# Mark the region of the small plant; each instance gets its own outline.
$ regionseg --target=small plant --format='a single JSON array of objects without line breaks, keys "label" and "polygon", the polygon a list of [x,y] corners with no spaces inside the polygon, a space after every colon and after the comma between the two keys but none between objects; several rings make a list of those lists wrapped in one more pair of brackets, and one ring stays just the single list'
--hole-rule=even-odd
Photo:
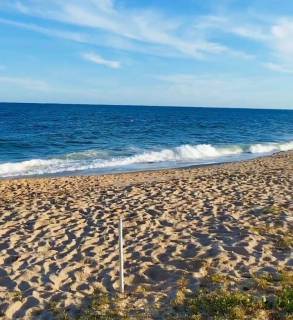
[{"label": "small plant", "polygon": [[119,300],[116,296],[116,299],[108,294],[101,291],[97,289],[95,289],[93,298],[91,303],[89,307],[83,312],[79,318],[79,320],[128,320],[129,318],[127,314],[122,310],[118,309]]},{"label": "small plant", "polygon": [[177,282],[177,284],[179,288],[176,294],[176,296],[174,300],[173,299],[172,304],[176,309],[178,306],[182,306],[184,303],[184,299],[185,301],[187,291],[188,281],[186,278],[182,277]]},{"label": "small plant", "polygon": [[[80,314],[77,320],[147,320],[155,319],[174,320],[244,320],[248,319],[261,320],[293,320],[293,271],[284,269],[273,274],[266,272],[259,274],[254,274],[251,280],[252,286],[245,292],[235,289],[228,290],[226,287],[219,289],[215,289],[215,286],[208,286],[204,289],[193,292],[187,288],[188,282],[185,278],[181,278],[177,283],[177,293],[174,300],[164,299],[160,300],[152,295],[152,304],[140,303],[137,292],[138,293],[147,293],[143,290],[139,290],[133,294],[117,295],[112,295],[96,288],[88,306],[79,306]],[[57,320],[70,320],[68,313],[55,302],[48,303],[48,309]],[[229,280],[228,276],[221,274],[212,274],[205,279],[218,284],[222,284]]]},{"label": "small plant", "polygon": [[227,277],[225,275],[221,274],[212,274],[209,278],[211,282],[219,284],[223,283],[223,284],[227,282]]},{"label": "small plant", "polygon": [[292,249],[293,247],[293,236],[290,234],[286,234],[281,236],[277,242],[277,246],[279,249],[288,250]]},{"label": "small plant", "polygon": [[176,296],[173,302],[172,303],[175,308],[178,306],[182,306],[184,303],[186,296],[185,290],[181,289],[179,289],[176,294]]},{"label": "small plant", "polygon": [[188,285],[188,281],[185,277],[181,277],[183,278],[180,278],[177,282],[178,287],[181,289],[186,289],[186,288]]},{"label": "small plant", "polygon": [[293,271],[282,270],[281,272],[280,270],[280,279],[283,287],[285,288],[289,287],[293,287]]},{"label": "small plant", "polygon": [[238,306],[231,308],[231,317],[236,320],[237,319],[245,319],[246,315],[246,313],[243,307]]},{"label": "small plant", "polygon": [[261,226],[252,226],[248,229],[250,229],[250,231],[259,235],[263,235],[262,236],[266,234],[267,231],[265,227]]},{"label": "small plant", "polygon": [[270,286],[272,281],[273,281],[272,275],[268,273],[264,273],[260,275],[254,275],[254,277],[253,278],[257,288],[262,289],[262,290],[266,289]]},{"label": "small plant", "polygon": [[206,317],[215,317],[234,320],[237,319],[244,319],[248,315],[252,315],[257,308],[262,307],[257,300],[253,298],[250,294],[242,293],[238,291],[233,292],[229,292],[225,290],[218,290],[211,292],[206,292],[202,291],[193,298],[190,299],[190,309],[193,314],[200,314]]},{"label": "small plant", "polygon": [[14,291],[12,292],[11,293],[11,297],[12,301],[22,301],[24,300],[24,296],[22,292],[20,291]]},{"label": "small plant", "polygon": [[262,212],[266,214],[271,214],[278,215],[282,213],[280,212],[282,212],[280,208],[275,205],[271,205],[273,206],[268,206],[262,209]]},{"label": "small plant", "polygon": [[293,315],[293,289],[292,287],[290,288],[285,288],[279,295],[277,299],[277,302],[276,307],[279,309],[281,309],[287,313]]},{"label": "small plant", "polygon": [[135,289],[135,293],[140,294],[145,294],[147,292],[147,288],[145,286],[141,285],[139,286]]},{"label": "small plant", "polygon": [[70,320],[70,316],[69,315],[66,311],[65,309],[58,305],[58,303],[54,301],[50,301],[47,306],[46,309],[52,313],[54,317],[54,319],[59,320]]}]

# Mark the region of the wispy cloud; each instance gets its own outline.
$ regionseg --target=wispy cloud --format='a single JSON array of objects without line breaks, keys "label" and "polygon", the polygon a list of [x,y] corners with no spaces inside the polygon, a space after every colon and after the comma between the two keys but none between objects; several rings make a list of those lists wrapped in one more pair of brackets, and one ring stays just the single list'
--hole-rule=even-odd
[{"label": "wispy cloud", "polygon": [[[128,43],[124,48],[129,46],[129,41],[131,44],[131,48],[142,48],[136,44],[142,44],[154,47],[149,52],[155,52],[164,56],[177,54],[191,58],[202,58],[208,55],[215,54],[230,54],[242,58],[248,58],[247,53],[240,51],[218,42],[212,41],[197,34],[190,36],[188,31],[190,28],[192,19],[185,20],[184,17],[171,18],[154,9],[140,9],[128,8],[124,6],[117,6],[114,0],[90,0],[78,1],[80,0],[65,1],[49,0],[45,2],[35,1],[37,0],[17,1],[10,0],[9,5],[19,12],[35,16],[58,21],[76,27],[85,27],[89,31],[102,30],[110,37],[114,35],[120,38],[120,47],[122,47],[123,38]],[[73,40],[76,36],[78,41],[84,41],[83,36],[81,39],[76,35],[64,34]],[[112,41],[106,41],[110,46]]]},{"label": "wispy cloud", "polygon": [[264,63],[263,66],[268,69],[282,73],[293,74],[293,64],[292,66],[288,66],[275,63],[269,62],[268,63]]},{"label": "wispy cloud", "polygon": [[53,36],[60,37],[75,41],[100,45],[101,33],[97,32],[103,30],[102,38],[104,45],[120,48],[147,52],[148,50],[143,50],[143,46],[149,46],[149,52],[159,54],[173,56],[177,54],[193,58],[202,58],[210,54],[226,54],[242,58],[250,58],[251,54],[241,49],[237,49],[230,44],[225,43],[216,36],[220,33],[226,33],[257,42],[282,55],[292,55],[293,47],[292,39],[293,27],[292,17],[279,19],[274,17],[264,18],[259,15],[239,12],[225,12],[225,14],[198,15],[186,17],[182,16],[174,17],[167,16],[155,9],[141,9],[130,8],[123,5],[118,6],[116,0],[75,0],[67,1],[49,0],[45,2],[34,0],[2,0],[5,5],[23,14],[59,21],[73,28],[84,27],[84,33],[53,29],[36,25],[1,19],[0,23],[5,23]]},{"label": "wispy cloud", "polygon": [[234,13],[230,14],[226,13],[225,15],[208,15],[200,17],[197,22],[193,24],[193,28],[197,33],[204,34],[208,36],[215,34],[223,33],[238,36],[236,37],[245,38],[259,42],[263,42],[270,39],[269,33],[268,35],[269,24],[267,25],[257,19],[257,17],[249,17],[249,14],[246,14],[243,20],[243,14]]},{"label": "wispy cloud", "polygon": [[50,90],[50,87],[47,82],[40,80],[33,79],[28,77],[23,77],[5,76],[0,76],[0,84],[5,85],[11,85],[30,90],[39,91],[46,91]]},{"label": "wispy cloud", "polygon": [[75,32],[71,32],[58,29],[48,28],[37,25],[36,24],[19,22],[12,20],[0,18],[0,24],[4,24],[13,26],[19,28],[36,32],[50,36],[74,41],[84,43],[88,43],[89,39],[87,35]]},{"label": "wispy cloud", "polygon": [[293,22],[293,18],[282,18],[276,20],[272,25],[269,34],[269,38],[266,42],[267,46],[270,50],[271,61],[263,64],[263,66],[273,71],[281,73],[293,74]]},{"label": "wispy cloud", "polygon": [[162,93],[156,92],[157,96],[160,101],[165,101],[165,105],[173,105],[208,106],[243,107],[247,106],[252,107],[271,107],[275,106],[290,107],[288,104],[288,96],[293,97],[293,93],[288,90],[290,83],[280,86],[276,86],[276,79],[272,77],[263,78],[262,75],[248,77],[230,74],[194,74],[174,73],[158,76],[154,74],[154,79],[159,80],[160,85],[158,90]]},{"label": "wispy cloud", "polygon": [[118,6],[115,0],[78,0],[64,1],[50,0],[43,2],[32,0],[23,1],[17,0],[3,0],[10,7],[24,14],[58,21],[71,28],[77,28],[84,27],[83,32],[67,31],[43,27],[39,25],[0,19],[0,23],[5,23],[37,32],[74,41],[96,45],[102,45],[130,51],[134,51],[164,56],[177,56],[201,59],[209,55],[228,55],[242,59],[249,59],[255,57],[252,53],[223,42],[220,38],[214,36],[224,33],[247,39],[267,48],[270,55],[279,55],[279,60],[293,56],[293,44],[291,40],[293,36],[293,20],[289,18],[270,17],[266,18],[246,12],[244,16],[238,12],[225,12],[225,14],[197,15],[193,17],[169,17],[154,9],[137,9],[124,6]]},{"label": "wispy cloud", "polygon": [[272,60],[265,63],[259,60],[259,64],[273,71],[284,73],[292,73],[293,67],[293,17],[263,16],[259,14],[250,15],[248,12],[244,15],[239,15],[239,13],[234,13],[234,14],[202,16],[193,27],[198,33],[202,33],[206,35],[222,33],[235,36],[241,39],[245,39],[253,42],[260,47],[265,50],[267,60]]},{"label": "wispy cloud", "polygon": [[82,54],[82,58],[86,60],[96,64],[103,65],[110,68],[117,69],[121,67],[121,63],[118,61],[110,60],[106,59],[95,53],[89,52],[88,53],[84,53]]},{"label": "wispy cloud", "polygon": [[[2,0],[6,5],[22,14],[59,22],[60,29],[40,26],[42,20],[38,19],[38,24],[21,22],[0,18],[0,23],[9,25],[56,37],[97,46],[105,46],[135,52],[152,54],[165,57],[182,57],[196,59],[203,59],[210,55],[230,56],[241,59],[248,59],[255,58],[258,65],[280,73],[292,73],[293,65],[293,17],[285,17],[273,16],[265,17],[247,12],[243,14],[239,12],[226,12],[218,14],[213,12],[209,15],[195,15],[171,17],[164,14],[157,9],[140,8],[128,7],[114,0],[73,0],[69,1],[49,0],[45,1],[31,0]],[[262,48],[266,53],[266,57],[257,57],[257,53],[252,53],[238,47],[233,42],[225,41],[221,34],[237,37],[241,41],[245,39]],[[120,62],[106,59],[92,52],[82,54],[83,59],[112,68],[122,67]]]},{"label": "wispy cloud", "polygon": [[272,26],[271,35],[272,33],[272,45],[275,49],[277,54],[281,57],[285,59],[288,59],[293,62],[293,40],[292,42],[293,36],[293,16],[291,19],[287,18],[285,19],[281,19],[276,23]]}]

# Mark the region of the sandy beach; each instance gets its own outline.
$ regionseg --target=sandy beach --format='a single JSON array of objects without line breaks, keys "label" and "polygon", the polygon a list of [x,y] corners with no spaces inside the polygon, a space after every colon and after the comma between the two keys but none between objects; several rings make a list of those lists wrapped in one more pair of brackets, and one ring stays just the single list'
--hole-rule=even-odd
[{"label": "sandy beach", "polygon": [[292,235],[293,221],[292,208],[293,152],[286,152],[267,157],[242,162],[197,168],[180,169],[98,176],[0,180],[0,312],[3,319],[32,319],[35,311],[46,306],[49,301],[55,301],[72,310],[97,288],[114,292],[119,286],[118,239],[118,218],[121,214],[124,220],[125,248],[125,276],[126,292],[145,292],[140,301],[154,297],[168,298],[176,294],[178,280],[185,278],[189,289],[196,290],[211,274],[223,274],[229,277],[233,286],[240,287],[255,274],[266,271],[274,275],[284,269],[292,271]]}]

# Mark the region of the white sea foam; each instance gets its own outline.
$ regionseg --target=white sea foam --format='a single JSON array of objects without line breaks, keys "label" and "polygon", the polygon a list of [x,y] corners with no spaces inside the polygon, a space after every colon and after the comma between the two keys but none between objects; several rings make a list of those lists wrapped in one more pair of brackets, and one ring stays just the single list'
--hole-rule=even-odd
[{"label": "white sea foam", "polygon": [[214,162],[221,162],[223,158],[235,160],[242,155],[247,153],[260,155],[281,151],[293,150],[293,141],[290,142],[279,143],[256,144],[244,147],[245,146],[233,145],[224,147],[214,146],[208,144],[194,145],[183,145],[169,149],[164,149],[157,151],[147,151],[126,157],[111,157],[107,152],[91,150],[77,153],[64,155],[63,157],[50,159],[34,159],[26,161],[14,163],[6,163],[0,164],[0,177],[6,177],[47,174],[53,174],[78,171],[95,170],[110,168],[120,169],[127,171],[128,167],[139,165],[143,168],[143,164],[170,163],[181,165],[185,163],[192,164]]},{"label": "white sea foam", "polygon": [[251,146],[250,145],[249,151],[252,153],[268,153],[282,151],[288,151],[293,149],[293,141],[285,143],[277,143],[259,144],[255,144]]}]

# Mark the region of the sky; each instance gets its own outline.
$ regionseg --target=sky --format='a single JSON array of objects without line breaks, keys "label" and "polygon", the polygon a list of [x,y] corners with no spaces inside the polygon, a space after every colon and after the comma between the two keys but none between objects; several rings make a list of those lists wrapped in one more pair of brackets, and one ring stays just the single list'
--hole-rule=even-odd
[{"label": "sky", "polygon": [[21,102],[46,102],[100,104],[118,104],[219,107],[280,108],[293,109],[293,0],[0,0],[0,101]]}]

